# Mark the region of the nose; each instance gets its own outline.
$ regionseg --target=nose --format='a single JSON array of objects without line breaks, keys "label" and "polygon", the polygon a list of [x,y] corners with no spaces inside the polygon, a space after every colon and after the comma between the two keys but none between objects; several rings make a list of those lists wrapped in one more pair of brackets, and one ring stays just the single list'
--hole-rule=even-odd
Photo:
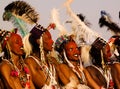
[{"label": "nose", "polygon": [[110,53],[107,55],[110,57],[113,55]]},{"label": "nose", "polygon": [[79,54],[80,54],[80,51],[77,47],[75,51],[74,49],[74,53]]},{"label": "nose", "polygon": [[55,43],[54,42],[51,38],[51,44]]}]

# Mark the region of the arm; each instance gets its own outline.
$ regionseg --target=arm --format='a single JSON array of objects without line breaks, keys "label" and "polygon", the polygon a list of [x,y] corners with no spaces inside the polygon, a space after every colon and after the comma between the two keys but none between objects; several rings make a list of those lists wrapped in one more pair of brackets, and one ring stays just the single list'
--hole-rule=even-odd
[{"label": "arm", "polygon": [[100,86],[93,80],[91,76],[87,70],[87,69],[84,68],[83,71],[85,75],[87,82],[88,86],[89,86],[93,89],[100,89]]},{"label": "arm", "polygon": [[[60,64],[59,67],[59,71],[57,71],[58,74],[60,79],[61,79],[62,82],[65,86],[68,85],[72,87],[76,87],[79,83],[79,81],[76,75],[71,69],[72,68],[70,68],[65,64]],[[73,85],[73,83],[74,83],[74,84]]]},{"label": "arm", "polygon": [[112,77],[116,87],[119,89],[120,89],[120,76],[116,76],[116,75],[120,75],[120,64],[118,63],[116,63],[111,66],[111,71]]},{"label": "arm", "polygon": [[77,81],[77,77],[76,76],[69,67],[65,64],[57,62],[57,60],[53,57],[50,58],[51,64],[52,62],[55,67],[57,72],[57,74],[58,76],[64,85],[68,84],[70,82],[70,78],[71,76],[75,76],[75,77]]},{"label": "arm", "polygon": [[[46,83],[48,84],[48,81],[46,81],[46,77],[45,77],[44,71],[40,67],[33,58],[30,57],[25,59],[25,62],[26,64],[29,67],[32,77],[33,83],[38,87],[40,88]],[[48,79],[49,80],[49,79]]]},{"label": "arm", "polygon": [[[0,72],[2,76],[3,80],[5,80],[7,89],[16,89],[13,78],[12,77],[11,75],[10,77],[11,68],[10,70],[10,65],[5,61],[3,61],[0,67]],[[5,71],[6,70],[8,71]]]}]

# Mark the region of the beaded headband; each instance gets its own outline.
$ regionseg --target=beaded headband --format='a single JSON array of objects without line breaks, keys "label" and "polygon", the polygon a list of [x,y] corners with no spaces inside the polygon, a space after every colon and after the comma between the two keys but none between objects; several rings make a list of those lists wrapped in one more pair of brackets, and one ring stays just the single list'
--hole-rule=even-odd
[{"label": "beaded headband", "polygon": [[45,31],[50,30],[52,27],[54,29],[55,28],[55,24],[54,23],[50,23],[48,27],[46,28],[45,28],[39,24],[39,25],[34,26],[30,32],[32,36],[36,39],[39,39]]},{"label": "beaded headband", "polygon": [[12,30],[14,31],[1,30],[0,28],[0,43],[3,50],[6,45],[7,41],[11,35],[13,33],[17,33],[17,29],[18,30],[16,27],[15,29]]},{"label": "beaded headband", "polygon": [[55,46],[55,50],[59,50],[62,43],[69,40],[69,36],[66,35],[62,35],[56,39]]},{"label": "beaded headband", "polygon": [[0,41],[2,49],[4,49],[4,48],[6,45],[7,41],[9,38],[11,34],[9,31],[1,30],[0,31]]}]

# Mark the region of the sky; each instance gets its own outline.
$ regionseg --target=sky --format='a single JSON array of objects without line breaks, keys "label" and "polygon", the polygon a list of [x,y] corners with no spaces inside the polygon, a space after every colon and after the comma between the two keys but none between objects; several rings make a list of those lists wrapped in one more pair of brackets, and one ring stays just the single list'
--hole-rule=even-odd
[{"label": "sky", "polygon": [[[100,28],[98,23],[100,16],[100,11],[103,10],[107,11],[111,16],[113,21],[117,23],[119,26],[120,24],[120,20],[118,16],[119,16],[120,6],[120,0],[73,0],[73,3],[71,5],[72,10],[77,14],[80,13],[82,13],[91,24],[91,29],[94,31],[98,32],[103,38],[108,39],[111,35],[111,34],[107,29],[106,27],[102,28]],[[63,22],[68,19],[66,12],[66,10],[64,6],[63,8],[63,3],[67,0],[22,0],[25,1],[28,3],[38,12],[40,19],[39,18],[39,23],[45,27],[47,27],[51,20],[50,21],[51,10],[54,8],[56,8],[60,10],[60,18],[62,22],[63,20]],[[2,15],[4,11],[4,7],[13,1],[16,1],[14,0],[0,0],[0,29],[9,30],[13,28],[13,24],[11,22],[3,21],[2,19]],[[54,40],[56,38],[58,33],[57,29],[53,31],[51,31],[51,33]],[[70,31],[69,29],[66,30]]]}]

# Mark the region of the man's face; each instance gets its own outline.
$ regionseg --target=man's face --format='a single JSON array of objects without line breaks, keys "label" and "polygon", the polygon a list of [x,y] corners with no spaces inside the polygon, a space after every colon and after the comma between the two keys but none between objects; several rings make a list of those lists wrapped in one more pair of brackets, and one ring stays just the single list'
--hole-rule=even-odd
[{"label": "man's face", "polygon": [[66,55],[69,61],[70,60],[79,60],[79,57],[80,53],[76,43],[72,41],[70,42],[68,42],[65,46]]},{"label": "man's face", "polygon": [[15,34],[13,33],[8,40],[8,42],[11,52],[12,52],[18,55],[23,55],[24,52],[22,48],[23,48],[22,38],[17,34]]},{"label": "man's face", "polygon": [[43,35],[43,47],[45,51],[52,51],[53,45],[53,41],[51,35],[49,31],[46,31]]},{"label": "man's face", "polygon": [[109,44],[106,44],[105,48],[104,49],[105,58],[108,62],[111,56],[111,53]]}]

